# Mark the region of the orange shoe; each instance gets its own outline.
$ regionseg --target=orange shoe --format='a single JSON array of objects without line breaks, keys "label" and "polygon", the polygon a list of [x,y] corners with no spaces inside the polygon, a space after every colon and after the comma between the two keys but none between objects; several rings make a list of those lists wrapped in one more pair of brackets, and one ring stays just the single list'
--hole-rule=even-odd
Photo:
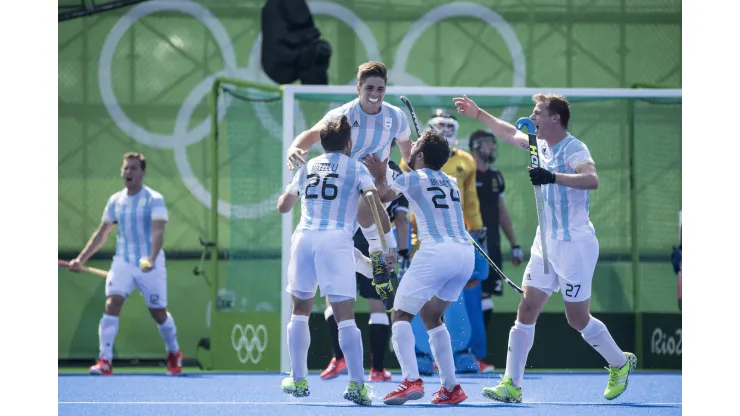
[{"label": "orange shoe", "polygon": [[113,375],[113,369],[112,365],[109,360],[100,358],[97,363],[89,368],[89,375]]},{"label": "orange shoe", "polygon": [[447,390],[443,385],[439,391],[434,394],[432,401],[433,404],[444,405],[454,405],[458,404],[462,402],[468,398],[467,394],[463,391],[460,385],[458,383],[451,392]]},{"label": "orange shoe", "polygon": [[369,382],[384,382],[391,381],[392,374],[386,369],[380,370],[370,369]]},{"label": "orange shoe", "polygon": [[345,359],[343,358],[340,359],[332,358],[329,364],[325,370],[320,374],[320,378],[326,380],[336,378],[339,374],[343,374],[347,373],[347,369]]},{"label": "orange shoe", "polygon": [[181,374],[182,370],[182,354],[180,350],[176,353],[168,353],[166,361],[167,361],[167,373],[174,376]]},{"label": "orange shoe", "polygon": [[495,366],[494,366],[476,358],[476,360],[479,366],[479,373],[490,373],[494,372],[495,368]]},{"label": "orange shoe", "polygon": [[424,388],[422,379],[418,379],[415,381],[403,380],[403,382],[397,386],[395,390],[385,396],[383,400],[386,405],[401,405],[410,400],[418,400],[424,396]]}]

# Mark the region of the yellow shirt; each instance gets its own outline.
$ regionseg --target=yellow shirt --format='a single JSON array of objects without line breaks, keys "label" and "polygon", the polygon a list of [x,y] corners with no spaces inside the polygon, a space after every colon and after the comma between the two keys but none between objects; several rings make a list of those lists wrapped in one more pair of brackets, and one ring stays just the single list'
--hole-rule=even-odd
[{"label": "yellow shirt", "polygon": [[[467,230],[477,230],[483,227],[476,185],[476,164],[474,159],[470,153],[459,149],[454,149],[452,154],[441,170],[449,176],[456,178],[461,194],[461,202]],[[414,213],[411,212],[409,218],[411,223],[412,241],[411,254],[415,253],[419,246],[419,242],[417,236],[417,228]],[[410,172],[409,168],[403,159],[401,159],[400,167],[405,172]]]}]

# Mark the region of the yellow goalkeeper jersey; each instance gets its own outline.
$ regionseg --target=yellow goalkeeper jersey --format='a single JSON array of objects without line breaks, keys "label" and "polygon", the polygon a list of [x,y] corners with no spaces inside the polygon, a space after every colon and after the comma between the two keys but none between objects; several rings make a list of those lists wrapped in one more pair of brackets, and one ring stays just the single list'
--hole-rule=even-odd
[{"label": "yellow goalkeeper jersey", "polygon": [[[470,153],[459,149],[454,149],[446,164],[442,167],[442,171],[448,175],[456,178],[461,194],[461,202],[466,226],[468,230],[477,230],[483,227],[483,223],[480,211],[480,207],[476,185],[476,164],[474,159]],[[419,247],[419,241],[417,235],[417,228],[414,213],[412,211],[410,217],[412,237],[412,256]],[[405,172],[409,172],[410,170],[405,161],[401,159],[400,167]]]}]

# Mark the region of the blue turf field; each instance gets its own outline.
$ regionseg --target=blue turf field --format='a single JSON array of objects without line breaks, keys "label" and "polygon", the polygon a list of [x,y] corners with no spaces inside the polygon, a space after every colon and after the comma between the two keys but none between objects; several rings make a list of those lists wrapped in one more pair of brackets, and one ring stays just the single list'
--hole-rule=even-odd
[{"label": "blue turf field", "polygon": [[320,380],[316,373],[309,376],[310,397],[299,399],[283,394],[280,389],[281,374],[235,374],[187,373],[179,377],[169,377],[163,374],[120,374],[109,377],[94,377],[86,375],[58,375],[58,415],[207,415],[265,415],[296,414],[300,416],[319,415],[372,415],[382,411],[382,415],[420,415],[443,414],[488,415],[492,414],[563,415],[583,414],[592,415],[676,415],[682,412],[681,373],[632,373],[628,389],[615,401],[607,401],[602,396],[608,377],[606,370],[602,374],[580,373],[527,373],[524,386],[524,403],[513,405],[492,402],[480,394],[482,387],[493,385],[500,380],[498,375],[460,377],[461,384],[469,396],[468,400],[457,406],[438,407],[430,403],[433,394],[439,387],[438,377],[424,377],[426,394],[422,399],[399,406],[387,406],[382,403],[382,396],[393,389],[400,380],[400,374],[394,374],[394,383],[372,383],[370,393],[374,402],[372,407],[360,407],[343,400],[341,396],[348,380],[346,375],[327,381]]}]

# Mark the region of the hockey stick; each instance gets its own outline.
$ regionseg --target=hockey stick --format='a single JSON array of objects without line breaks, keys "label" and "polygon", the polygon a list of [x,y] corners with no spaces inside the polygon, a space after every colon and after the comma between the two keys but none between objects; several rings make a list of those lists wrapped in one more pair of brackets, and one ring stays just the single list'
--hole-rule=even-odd
[{"label": "hockey stick", "polygon": [[[520,288],[503,273],[495,264],[469,233],[466,231],[468,238],[479,252],[487,261],[497,274],[519,293],[522,294],[523,292],[521,288]],[[420,132],[416,115],[413,107],[410,102],[405,96],[401,96],[400,98],[402,102],[406,105],[411,115],[417,135],[417,138],[420,137]]]},{"label": "hockey stick", "polygon": [[[544,202],[542,192],[541,185],[535,185],[535,193],[538,222],[540,226],[540,241],[542,254],[544,274],[549,274],[549,265],[546,242],[546,238],[544,208]],[[523,127],[526,127],[529,141],[530,155],[530,167],[535,168],[540,167],[539,150],[537,143],[536,132],[536,127],[531,119],[526,117],[522,117],[515,123],[515,127],[521,131]]]},{"label": "hockey stick", "polygon": [[[107,271],[91,267],[83,266],[82,267],[82,271],[97,275],[98,276],[103,277],[107,277],[108,273]],[[69,262],[68,262],[64,260],[58,259],[58,265],[64,267],[69,267]]]}]

